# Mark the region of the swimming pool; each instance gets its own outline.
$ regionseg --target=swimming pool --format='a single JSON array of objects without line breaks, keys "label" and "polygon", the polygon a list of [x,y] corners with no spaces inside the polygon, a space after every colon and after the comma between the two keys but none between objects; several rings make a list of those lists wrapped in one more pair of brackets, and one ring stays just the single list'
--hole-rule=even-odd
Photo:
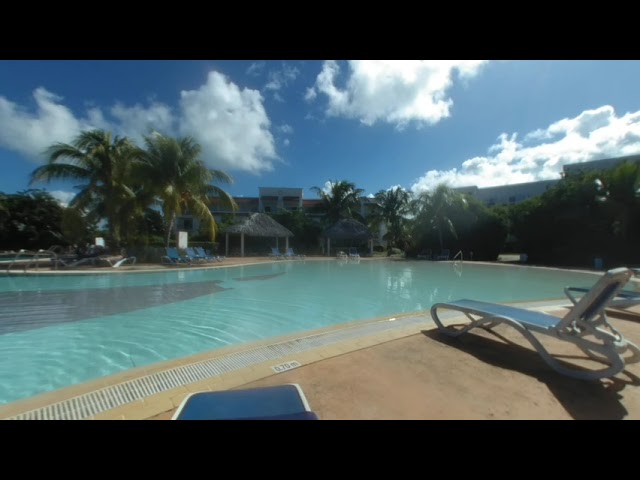
[{"label": "swimming pool", "polygon": [[592,285],[597,278],[592,274],[513,266],[469,264],[459,265],[441,262],[365,261],[358,263],[333,260],[309,261],[281,261],[267,264],[203,270],[172,270],[150,273],[0,277],[0,404],[136,367],[236,344],[358,320],[397,313],[429,309],[433,303],[467,297],[498,302],[527,301],[562,298],[565,285]]}]

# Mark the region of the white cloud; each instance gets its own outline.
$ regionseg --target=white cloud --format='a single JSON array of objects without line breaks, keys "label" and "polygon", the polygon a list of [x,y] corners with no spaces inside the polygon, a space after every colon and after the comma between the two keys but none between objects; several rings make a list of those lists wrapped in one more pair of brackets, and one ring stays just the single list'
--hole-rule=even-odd
[{"label": "white cloud", "polygon": [[522,143],[518,142],[516,133],[509,134],[503,133],[498,138],[498,142],[488,149],[489,156],[478,156],[462,162],[461,167],[448,170],[432,170],[427,172],[412,185],[412,191],[419,192],[431,189],[440,183],[446,183],[453,187],[473,186],[485,187],[552,179],[559,179],[562,168],[565,164],[636,154],[640,151],[640,111],[617,116],[613,107],[606,105],[595,109],[584,111],[573,118],[565,118],[553,123],[546,128],[536,130],[525,135]]},{"label": "white cloud", "polygon": [[293,132],[293,128],[291,125],[285,124],[283,124],[278,127],[279,131],[283,133],[284,134],[292,134]]},{"label": "white cloud", "polygon": [[203,145],[203,158],[211,165],[219,168],[242,170],[256,173],[273,170],[273,162],[277,157],[274,144],[274,139],[270,131],[270,121],[265,110],[260,92],[247,88],[241,89],[218,72],[210,72],[207,83],[197,90],[181,91],[181,103],[180,134],[191,134]]},{"label": "white cloud", "polygon": [[49,192],[51,196],[57,200],[63,207],[67,207],[70,201],[75,197],[76,193],[68,191],[56,190]]},{"label": "white cloud", "polygon": [[40,87],[34,91],[35,109],[28,109],[0,96],[0,146],[22,153],[30,160],[40,164],[44,159],[43,152],[55,142],[69,143],[83,130],[98,128],[110,130],[119,135],[126,135],[139,142],[152,128],[169,135],[191,135],[203,146],[203,158],[210,167],[256,173],[273,170],[273,161],[278,160],[273,136],[270,130],[271,124],[263,104],[264,100],[259,91],[246,88],[242,89],[218,72],[211,72],[205,84],[195,90],[181,92],[178,107],[174,109],[160,102],[153,101],[147,105],[136,104],[129,106],[118,102],[106,111],[89,103],[84,116],[75,115],[64,103],[62,98]]},{"label": "white cloud", "polygon": [[286,64],[283,64],[281,69],[270,71],[268,76],[269,80],[264,88],[267,90],[272,90],[277,91],[287,86],[297,78],[300,73],[299,69]]},{"label": "white cloud", "polygon": [[290,145],[290,141],[289,139],[285,139],[283,142],[283,143],[285,146],[289,146]]},{"label": "white cloud", "polygon": [[248,68],[246,72],[248,75],[257,76],[261,75],[263,71],[266,64],[266,62],[264,61],[259,61],[257,62],[253,62]]},{"label": "white cloud", "polygon": [[318,96],[314,87],[310,87],[306,89],[305,96],[304,95],[305,100],[309,101],[313,101]]},{"label": "white cloud", "polygon": [[[476,75],[485,61],[446,61],[442,60],[428,61],[398,60],[353,60],[348,62],[348,71],[344,82],[339,82],[342,71],[337,61],[326,61],[313,87],[309,88],[305,95],[305,100],[312,101],[320,94],[324,94],[328,101],[325,113],[330,116],[340,116],[359,119],[364,125],[372,125],[379,121],[391,123],[401,130],[413,121],[417,127],[434,124],[449,116],[453,100],[446,96],[456,73],[463,79],[469,79]],[[343,83],[344,87],[339,87],[338,83]]]},{"label": "white cloud", "polygon": [[[0,96],[0,145],[23,154],[32,159],[42,160],[43,152],[55,142],[67,142],[81,131],[92,126],[90,120],[86,119],[76,118],[69,108],[61,104],[62,98],[48,91],[44,87],[39,87],[32,92],[36,107],[34,112],[30,112],[25,108],[10,101],[4,97]],[[89,117],[98,118],[94,113]]]},{"label": "white cloud", "polygon": [[146,108],[139,104],[129,107],[119,103],[113,106],[110,110],[111,115],[117,120],[118,130],[123,134],[128,136],[138,143],[142,142],[144,136],[149,134],[152,129],[164,133],[169,133],[173,131],[174,116],[171,110],[167,105],[156,102],[154,102]]}]

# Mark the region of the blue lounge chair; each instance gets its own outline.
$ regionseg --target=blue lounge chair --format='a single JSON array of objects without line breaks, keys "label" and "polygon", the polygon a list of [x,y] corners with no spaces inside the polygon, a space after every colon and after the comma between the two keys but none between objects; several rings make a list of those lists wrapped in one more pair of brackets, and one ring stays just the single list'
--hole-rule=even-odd
[{"label": "blue lounge chair", "polygon": [[220,262],[226,257],[222,256],[218,256],[208,255],[205,251],[203,247],[194,247],[195,250],[197,254],[209,261],[215,261]]},{"label": "blue lounge chair", "polygon": [[[640,349],[634,344],[626,340],[608,321],[605,311],[611,300],[616,296],[632,275],[631,270],[624,268],[607,271],[586,294],[561,318],[540,312],[498,304],[464,299],[452,302],[434,304],[431,309],[431,315],[440,332],[456,337],[463,334],[476,327],[490,329],[502,323],[510,324],[527,339],[546,362],[557,372],[579,379],[592,380],[613,376],[624,369],[626,363],[634,363],[640,361]],[[558,339],[574,344],[592,359],[609,364],[606,368],[597,371],[570,368],[568,364],[559,363],[543,346],[534,333],[549,335]],[[471,323],[459,329],[452,326],[445,327],[438,315],[438,309],[447,309],[463,312]],[[631,357],[622,357],[627,351],[631,352]]]},{"label": "blue lounge chair", "polygon": [[193,247],[189,247],[185,249],[188,257],[193,261],[195,261],[203,263],[209,262],[208,261],[205,256],[203,256],[196,252],[196,251]]},{"label": "blue lounge chair", "polygon": [[187,264],[191,265],[191,259],[188,257],[183,257],[178,254],[177,248],[173,247],[166,247],[165,250],[167,255],[162,256],[161,260],[162,264],[175,265]]},{"label": "blue lounge chair", "polygon": [[283,258],[282,254],[279,252],[278,248],[274,247],[271,247],[272,250],[270,254],[269,253],[269,257],[275,257],[281,259]]},{"label": "blue lounge chair", "polygon": [[185,398],[173,416],[172,420],[318,420],[317,414],[312,412],[301,388],[295,383],[276,386],[238,390],[193,393]]},{"label": "blue lounge chair", "polygon": [[360,256],[356,247],[350,247],[348,256],[350,257],[348,258],[360,258]]},{"label": "blue lounge chair", "polygon": [[436,260],[449,260],[450,256],[450,250],[448,249],[443,249],[440,254],[436,256]]}]

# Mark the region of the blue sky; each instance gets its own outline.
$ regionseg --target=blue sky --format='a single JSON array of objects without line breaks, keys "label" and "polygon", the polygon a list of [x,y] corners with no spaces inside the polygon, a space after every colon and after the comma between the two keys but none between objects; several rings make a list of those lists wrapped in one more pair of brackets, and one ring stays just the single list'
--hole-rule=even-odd
[{"label": "blue sky", "polygon": [[[10,193],[28,188],[29,173],[45,160],[42,153],[53,142],[70,142],[79,131],[89,128],[105,128],[140,141],[151,127],[171,135],[192,135],[203,147],[203,159],[214,168],[220,168],[233,176],[236,183],[225,188],[234,195],[256,196],[258,186],[304,187],[306,198],[316,198],[309,188],[323,185],[329,180],[350,180],[369,194],[397,185],[420,192],[444,181],[453,186],[489,186],[557,178],[563,164],[640,153],[640,61],[441,61],[260,61],[50,61],[0,61],[0,191]],[[53,192],[61,201],[68,201],[74,193],[72,182],[33,185]]]}]

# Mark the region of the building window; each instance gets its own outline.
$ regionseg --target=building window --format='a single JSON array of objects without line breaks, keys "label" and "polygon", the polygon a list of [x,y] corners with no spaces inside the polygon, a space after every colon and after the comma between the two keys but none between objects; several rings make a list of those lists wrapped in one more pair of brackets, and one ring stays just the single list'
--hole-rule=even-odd
[{"label": "building window", "polygon": [[516,202],[516,197],[514,196],[510,196],[509,199],[509,203],[513,204],[514,203]]},{"label": "building window", "polygon": [[184,220],[183,218],[183,230],[190,231],[193,229],[193,219],[189,218],[185,218]]},{"label": "building window", "polygon": [[264,212],[267,213],[271,213],[271,208],[270,206],[266,206],[264,209]]}]

